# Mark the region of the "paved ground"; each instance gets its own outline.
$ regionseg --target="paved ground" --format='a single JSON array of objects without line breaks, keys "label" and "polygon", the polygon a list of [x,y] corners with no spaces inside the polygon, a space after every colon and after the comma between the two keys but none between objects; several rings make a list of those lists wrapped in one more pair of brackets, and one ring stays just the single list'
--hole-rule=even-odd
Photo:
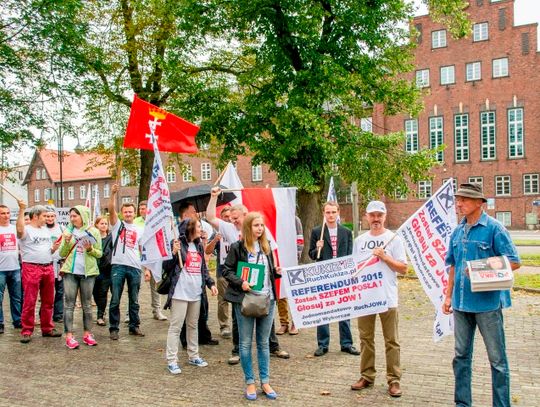
[{"label": "paved ground", "polygon": [[[203,346],[200,353],[211,365],[205,369],[184,365],[181,376],[172,376],[165,371],[164,350],[168,324],[151,319],[148,286],[142,289],[142,329],[147,335],[144,339],[127,336],[127,329],[122,329],[120,341],[109,341],[107,328],[96,326],[95,331],[99,346],[91,348],[85,346],[75,351],[68,350],[60,339],[47,339],[36,336],[30,345],[19,344],[19,335],[8,326],[5,334],[0,336],[0,405],[19,406],[59,406],[208,405],[232,406],[253,404],[242,399],[243,379],[240,366],[230,366],[225,363],[231,348],[231,340],[222,340],[219,346]],[[304,330],[297,336],[280,336],[281,345],[293,355],[289,360],[271,359],[271,379],[280,399],[274,402],[260,399],[256,403],[289,406],[375,405],[382,406],[452,406],[453,378],[451,366],[454,339],[448,338],[438,345],[431,341],[433,310],[417,280],[402,280],[400,287],[400,325],[403,375],[402,384],[404,394],[401,399],[391,399],[385,391],[383,348],[379,331],[377,345],[378,353],[377,368],[380,373],[374,388],[360,394],[350,391],[349,386],[359,378],[359,358],[341,353],[337,339],[337,326],[333,326],[330,352],[322,358],[312,358],[311,354],[315,348],[315,329]],[[540,296],[515,292],[513,306],[505,315],[508,348],[511,370],[513,403],[517,406],[540,406],[538,384],[540,380]],[[474,365],[473,393],[476,406],[491,406],[490,372],[483,344],[477,337]],[[212,299],[211,326],[216,331],[215,303]],[[77,332],[81,331],[81,315],[78,309],[76,316]],[[353,322],[353,334],[358,345],[358,331]],[[321,391],[328,391],[330,395],[321,395]]]}]

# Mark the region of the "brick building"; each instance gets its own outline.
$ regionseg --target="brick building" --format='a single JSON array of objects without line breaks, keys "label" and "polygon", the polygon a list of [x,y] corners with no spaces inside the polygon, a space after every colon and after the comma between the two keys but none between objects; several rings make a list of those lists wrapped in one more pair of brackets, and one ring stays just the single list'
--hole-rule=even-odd
[{"label": "brick building", "polygon": [[[23,184],[27,186],[29,205],[53,203],[57,206],[71,207],[85,203],[89,187],[92,191],[92,206],[96,188],[99,190],[100,206],[104,211],[107,206],[111,188],[115,181],[111,176],[110,165],[95,153],[63,152],[62,174],[60,174],[59,154],[56,150],[42,149],[36,151],[32,159]],[[162,159],[170,192],[176,192],[191,185],[206,184],[212,184],[219,176],[217,169],[210,158],[195,156],[183,156],[182,165],[171,156],[162,153]],[[240,157],[236,164],[238,174],[245,187],[277,186],[277,177],[264,166],[251,164],[250,157]],[[137,203],[145,198],[139,199],[137,180],[132,179],[127,173],[123,172],[119,196],[120,202],[132,202]],[[63,191],[63,203],[60,197],[61,183]]]},{"label": "brick building", "polygon": [[425,180],[413,186],[413,194],[387,199],[389,212],[389,227],[398,227],[409,216],[447,179],[453,177],[457,183],[476,182],[483,184],[485,194],[489,199],[486,211],[509,227],[524,228],[536,216],[538,208],[532,204],[540,199],[539,181],[540,173],[540,89],[539,54],[537,50],[537,24],[514,26],[514,0],[470,0],[467,10],[473,23],[473,34],[467,38],[457,40],[452,38],[444,26],[432,21],[429,15],[416,17],[413,23],[419,35],[415,52],[415,72],[410,76],[425,93],[424,109],[417,117],[403,116],[384,116],[382,106],[375,106],[373,114],[373,127],[375,132],[405,131],[406,137],[405,149],[412,152],[442,145],[447,147],[436,156],[440,164],[432,170],[432,180]]}]

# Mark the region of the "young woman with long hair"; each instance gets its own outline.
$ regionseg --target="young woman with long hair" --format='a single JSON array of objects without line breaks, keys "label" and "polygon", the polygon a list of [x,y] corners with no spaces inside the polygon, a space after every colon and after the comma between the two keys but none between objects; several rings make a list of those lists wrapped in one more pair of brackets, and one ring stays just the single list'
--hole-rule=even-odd
[{"label": "young woman with long hair", "polygon": [[110,232],[108,218],[105,216],[99,216],[94,220],[94,225],[99,232],[102,240],[102,256],[98,261],[99,275],[96,277],[93,291],[93,295],[97,308],[97,325],[104,326],[106,325],[104,317],[107,304],[108,293],[111,288],[111,259],[113,242],[112,241],[112,236]]}]

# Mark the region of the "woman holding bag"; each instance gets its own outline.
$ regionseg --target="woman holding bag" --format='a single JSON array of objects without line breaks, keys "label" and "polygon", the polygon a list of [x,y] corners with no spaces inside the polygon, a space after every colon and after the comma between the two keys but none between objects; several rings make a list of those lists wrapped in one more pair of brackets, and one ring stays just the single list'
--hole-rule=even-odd
[{"label": "woman holding bag", "polygon": [[[255,329],[259,375],[262,391],[267,398],[276,399],[277,395],[269,383],[269,363],[270,359],[269,344],[269,338],[274,316],[275,301],[278,297],[275,285],[275,280],[281,277],[281,269],[275,267],[269,242],[266,237],[263,216],[257,212],[251,212],[246,215],[242,227],[242,239],[232,244],[224,264],[223,275],[229,284],[228,288],[225,294],[225,299],[233,304],[233,308],[238,322],[240,359],[245,378],[246,385],[245,396],[248,400],[257,400],[257,390],[253,371],[251,350],[254,326]],[[256,284],[260,289],[257,293],[251,292],[253,285],[238,276],[239,263],[241,268],[246,269],[241,263],[253,264],[262,274],[262,284]],[[266,311],[255,316],[249,311],[255,311],[251,299],[260,306],[266,307]]]},{"label": "woman holding bag", "polygon": [[186,321],[187,352],[189,359],[189,364],[199,367],[204,367],[209,364],[199,356],[198,347],[198,323],[201,299],[205,292],[205,287],[211,288],[212,296],[217,295],[217,289],[213,280],[209,275],[204,255],[204,250],[201,240],[201,224],[196,218],[190,218],[181,222],[179,226],[179,240],[173,243],[173,258],[163,263],[163,272],[173,272],[167,300],[164,309],[171,308],[170,326],[168,332],[166,354],[169,372],[176,375],[182,373],[178,363],[178,350],[182,325]]},{"label": "woman holding bag", "polygon": [[83,340],[88,346],[98,345],[91,332],[92,318],[92,296],[95,279],[99,273],[97,261],[102,255],[102,243],[99,231],[90,224],[90,209],[80,205],[69,209],[70,223],[64,232],[62,242],[59,251],[61,257],[66,257],[60,271],[64,280],[64,328],[66,335],[66,346],[70,349],[75,349],[80,346],[73,334],[73,316],[76,299],[79,290],[83,309],[83,325],[84,329]]}]

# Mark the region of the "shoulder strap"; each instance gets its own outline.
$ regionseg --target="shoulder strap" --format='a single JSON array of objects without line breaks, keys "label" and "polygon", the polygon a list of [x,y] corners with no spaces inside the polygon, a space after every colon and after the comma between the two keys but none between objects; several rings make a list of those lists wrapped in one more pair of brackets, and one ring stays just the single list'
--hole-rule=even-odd
[{"label": "shoulder strap", "polygon": [[123,221],[122,220],[116,237],[115,238],[112,248],[113,250],[112,249],[113,256],[116,252],[116,250],[118,242],[120,235],[125,228]]}]

